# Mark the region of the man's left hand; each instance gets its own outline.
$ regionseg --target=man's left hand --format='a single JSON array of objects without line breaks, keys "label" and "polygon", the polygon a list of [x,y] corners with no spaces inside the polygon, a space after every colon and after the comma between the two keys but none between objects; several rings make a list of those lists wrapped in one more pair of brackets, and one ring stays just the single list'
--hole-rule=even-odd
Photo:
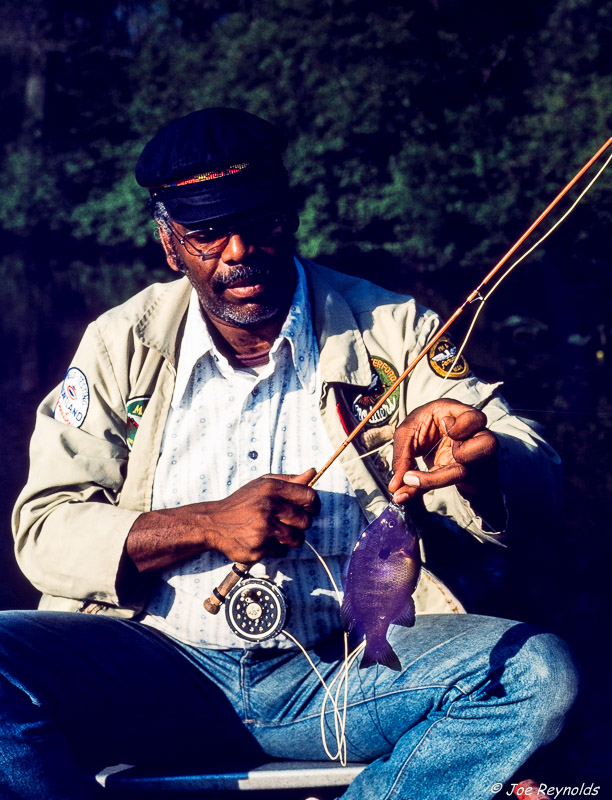
[{"label": "man's left hand", "polygon": [[[490,488],[492,476],[496,480],[496,471],[493,456],[499,446],[496,437],[486,427],[486,417],[483,412],[454,400],[439,399],[428,403],[413,410],[397,428],[394,439],[393,477],[389,484],[394,500],[399,503],[433,489],[456,484],[461,492],[469,496]],[[416,456],[426,457],[433,454],[433,464],[427,472],[416,469]],[[481,469],[488,463],[491,469]]]}]

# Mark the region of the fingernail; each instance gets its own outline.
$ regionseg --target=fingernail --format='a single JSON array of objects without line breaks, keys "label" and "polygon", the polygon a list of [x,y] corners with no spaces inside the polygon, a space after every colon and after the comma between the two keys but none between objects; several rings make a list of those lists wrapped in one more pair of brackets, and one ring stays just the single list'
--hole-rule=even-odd
[{"label": "fingernail", "polygon": [[394,494],[393,498],[394,502],[395,502],[399,504],[403,503],[409,500],[410,499],[410,495],[404,492]]},{"label": "fingernail", "polygon": [[451,416],[445,416],[441,421],[445,432],[448,433],[452,427],[454,427],[457,419]]},{"label": "fingernail", "polygon": [[403,477],[403,481],[404,485],[412,487],[419,487],[421,484],[420,478],[415,474],[410,472],[406,472]]}]

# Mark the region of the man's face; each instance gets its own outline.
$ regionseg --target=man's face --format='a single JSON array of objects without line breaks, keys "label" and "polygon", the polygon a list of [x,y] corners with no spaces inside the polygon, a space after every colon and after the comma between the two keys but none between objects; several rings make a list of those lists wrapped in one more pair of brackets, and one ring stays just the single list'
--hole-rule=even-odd
[{"label": "man's face", "polygon": [[196,290],[203,309],[210,315],[231,324],[247,328],[254,328],[286,313],[292,299],[296,277],[293,261],[293,239],[291,231],[284,230],[282,225],[237,222],[218,231],[228,231],[220,240],[210,243],[187,227],[172,221],[175,236],[168,237],[162,232],[162,238],[171,268],[183,270]]}]

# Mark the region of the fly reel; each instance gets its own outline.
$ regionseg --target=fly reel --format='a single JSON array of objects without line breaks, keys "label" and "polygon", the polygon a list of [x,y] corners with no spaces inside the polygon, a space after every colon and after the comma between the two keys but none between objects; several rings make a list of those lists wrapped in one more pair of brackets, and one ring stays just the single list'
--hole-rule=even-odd
[{"label": "fly reel", "polygon": [[288,614],[288,603],[282,591],[270,580],[250,577],[239,582],[227,596],[225,609],[227,622],[232,631],[240,637],[249,641],[258,642],[271,638],[281,632],[285,624]]}]

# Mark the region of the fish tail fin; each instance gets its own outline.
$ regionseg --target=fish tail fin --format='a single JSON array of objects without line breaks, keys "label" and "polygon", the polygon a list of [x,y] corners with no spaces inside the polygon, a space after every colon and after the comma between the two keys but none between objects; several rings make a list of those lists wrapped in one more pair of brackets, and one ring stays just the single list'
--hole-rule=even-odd
[{"label": "fish tail fin", "polygon": [[414,600],[411,596],[407,601],[406,606],[398,616],[393,621],[394,624],[410,627],[414,626],[416,618],[416,612]]},{"label": "fish tail fin", "polygon": [[360,664],[360,670],[376,664],[381,664],[395,671],[401,671],[401,664],[397,655],[386,639],[379,641],[368,641],[366,637],[366,646],[362,660]]}]

